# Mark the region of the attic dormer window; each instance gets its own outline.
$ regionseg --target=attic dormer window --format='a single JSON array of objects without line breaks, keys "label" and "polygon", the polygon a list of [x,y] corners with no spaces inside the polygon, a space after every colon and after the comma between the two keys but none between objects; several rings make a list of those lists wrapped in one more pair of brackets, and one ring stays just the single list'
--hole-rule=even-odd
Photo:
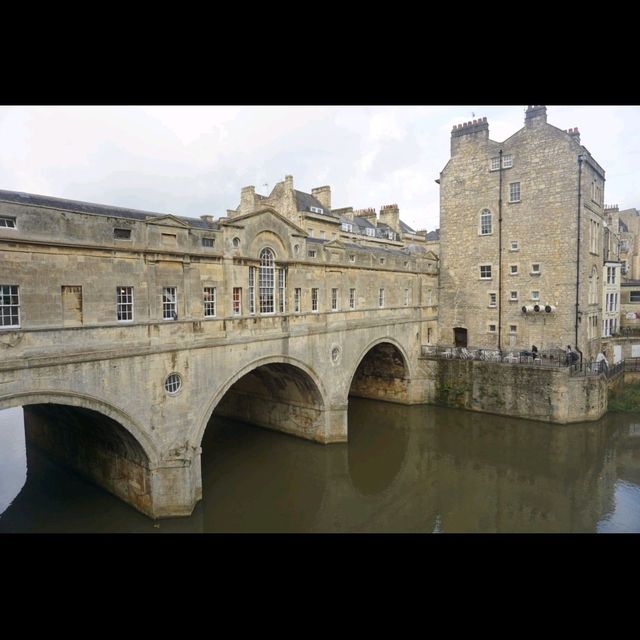
[{"label": "attic dormer window", "polygon": [[366,235],[371,236],[375,236],[375,229],[370,227],[366,227],[365,230]]},{"label": "attic dormer window", "polygon": [[313,212],[321,214],[325,213],[323,212],[325,211],[321,208],[310,206],[310,211]]},{"label": "attic dormer window", "polygon": [[342,223],[341,227],[343,231],[348,232],[352,232],[353,230],[353,225],[350,223]]}]

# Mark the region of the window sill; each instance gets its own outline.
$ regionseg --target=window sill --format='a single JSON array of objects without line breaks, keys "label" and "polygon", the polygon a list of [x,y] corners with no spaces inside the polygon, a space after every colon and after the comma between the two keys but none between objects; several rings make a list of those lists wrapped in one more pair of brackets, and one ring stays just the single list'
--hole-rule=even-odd
[{"label": "window sill", "polygon": [[516,200],[514,201],[508,201],[507,204],[514,204],[519,203],[522,201],[520,200]]},{"label": "window sill", "polygon": [[487,233],[478,232],[478,236],[482,237],[487,236],[493,236],[494,234],[493,232]]},{"label": "window sill", "polygon": [[530,272],[530,275],[533,276],[537,276],[541,275],[541,272],[540,271],[532,272],[534,271]]},{"label": "window sill", "polygon": [[482,281],[488,282],[492,281],[492,278],[480,278],[477,280]]}]

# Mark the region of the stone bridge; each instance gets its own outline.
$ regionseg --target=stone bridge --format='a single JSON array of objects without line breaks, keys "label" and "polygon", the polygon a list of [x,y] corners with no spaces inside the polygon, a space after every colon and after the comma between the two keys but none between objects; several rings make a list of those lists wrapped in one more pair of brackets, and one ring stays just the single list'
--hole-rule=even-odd
[{"label": "stone bridge", "polygon": [[[28,332],[22,345],[14,345],[11,355],[28,357],[5,358],[0,364],[0,409],[16,406],[39,405],[38,411],[54,414],[65,428],[50,428],[34,419],[27,433],[27,439],[153,518],[188,515],[202,496],[200,464],[201,442],[208,423],[214,412],[322,443],[344,442],[348,439],[347,406],[350,395],[410,404],[425,402],[424,377],[417,368],[420,351],[420,318],[415,309],[369,311],[366,318],[351,318],[347,313],[211,321],[205,325],[183,321],[168,324],[122,327],[113,344],[113,330],[76,327],[63,330]],[[164,383],[171,374],[178,374],[180,388],[168,394]],[[95,429],[80,427],[88,414]],[[87,334],[100,348],[86,349]]]}]

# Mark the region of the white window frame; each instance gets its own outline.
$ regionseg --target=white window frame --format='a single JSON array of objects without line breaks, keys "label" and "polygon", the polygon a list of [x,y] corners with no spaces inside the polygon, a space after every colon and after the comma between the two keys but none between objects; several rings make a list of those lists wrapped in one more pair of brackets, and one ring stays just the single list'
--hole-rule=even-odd
[{"label": "white window frame", "polygon": [[509,300],[512,301],[518,301],[519,297],[519,294],[517,290],[510,290],[509,297],[510,295]]},{"label": "white window frame", "polygon": [[531,300],[540,302],[540,291],[538,290],[532,290],[531,293]]},{"label": "white window frame", "polygon": [[[537,275],[541,274],[541,263],[531,263],[531,270],[530,275]],[[534,267],[538,266],[537,271]]]},{"label": "white window frame", "polygon": [[319,313],[319,288],[311,288],[311,313]]},{"label": "white window frame", "polygon": [[349,291],[349,308],[353,310],[354,309],[356,308],[356,289],[354,288],[350,288]]},{"label": "white window frame", "polygon": [[[518,181],[516,182],[509,183],[509,198],[508,202],[510,203],[521,202],[521,182]],[[514,198],[514,195],[518,195],[517,198]],[[516,193],[517,190],[517,194]]]},{"label": "white window frame", "polygon": [[0,330],[20,328],[20,289],[19,285],[11,284],[0,284]]},{"label": "white window frame", "polygon": [[479,235],[485,236],[486,235],[493,235],[492,217],[492,213],[490,209],[485,208],[481,210],[480,214]]},{"label": "white window frame", "polygon": [[[177,318],[177,306],[178,302],[177,295],[177,287],[163,287],[162,297],[163,311],[163,320],[171,320],[175,321]],[[171,297],[173,297],[173,301],[171,301]]]},{"label": "white window frame", "polygon": [[339,310],[339,306],[338,301],[339,297],[338,288],[332,288],[331,291],[331,310],[335,312]]},{"label": "white window frame", "polygon": [[404,291],[404,306],[409,306],[409,302],[410,290],[409,288],[405,288]]},{"label": "white window frame", "polygon": [[356,256],[354,254],[350,254],[349,256],[349,260],[351,263],[355,263],[356,259]]},{"label": "white window frame", "polygon": [[[479,265],[479,269],[480,279],[483,280],[491,280],[492,278],[492,265],[490,264],[482,264],[484,265]],[[483,267],[486,270],[488,267],[488,275],[482,275]]]},{"label": "white window frame", "polygon": [[615,284],[616,282],[616,268],[614,267],[607,267],[607,284]]},{"label": "white window frame", "polygon": [[511,240],[510,243],[510,251],[519,251],[519,241],[517,240]]},{"label": "white window frame", "polygon": [[235,316],[242,316],[242,287],[233,287],[232,292],[232,314]]},{"label": "white window frame", "polygon": [[17,230],[16,218],[11,216],[0,216],[0,229],[10,229]]},{"label": "white window frame", "polygon": [[301,309],[301,288],[294,288],[294,312],[296,313],[300,313]]},{"label": "white window frame", "polygon": [[324,209],[313,206],[311,206],[309,207],[311,212],[322,214],[324,213]]},{"label": "white window frame", "polygon": [[489,298],[489,302],[488,305],[491,309],[497,307],[497,292],[489,292],[488,294]]},{"label": "white window frame", "polygon": [[498,156],[496,157],[492,157],[490,160],[490,171],[496,171],[500,169],[500,157]]},{"label": "white window frame", "polygon": [[[116,286],[116,320],[119,322],[134,322],[133,286]],[[131,317],[121,318],[120,315],[128,315]]]},{"label": "white window frame", "polygon": [[365,227],[365,234],[368,236],[375,237],[375,229],[370,227]]},{"label": "white window frame", "polygon": [[277,269],[278,277],[278,312],[284,314],[286,311],[286,269],[282,267]]},{"label": "white window frame", "polygon": [[250,266],[249,269],[248,294],[249,300],[249,315],[255,315],[255,289],[256,271],[256,267]]},{"label": "white window frame", "polygon": [[518,275],[518,264],[510,264],[509,267],[509,274],[512,275]]},{"label": "white window frame", "polygon": [[217,296],[216,287],[203,287],[203,316],[206,318],[212,317],[216,317],[216,300]]},{"label": "white window frame", "polygon": [[510,168],[513,167],[513,155],[511,154],[504,154],[502,157],[502,167],[506,169],[506,168]]},{"label": "white window frame", "polygon": [[351,223],[342,223],[341,226],[341,230],[345,232],[352,233],[353,231],[353,224]]},{"label": "white window frame", "polygon": [[275,254],[273,250],[268,247],[264,247],[259,253],[260,266],[258,272],[258,310],[261,315],[271,315],[275,314],[275,298],[276,294],[275,287],[276,282],[275,269]]}]

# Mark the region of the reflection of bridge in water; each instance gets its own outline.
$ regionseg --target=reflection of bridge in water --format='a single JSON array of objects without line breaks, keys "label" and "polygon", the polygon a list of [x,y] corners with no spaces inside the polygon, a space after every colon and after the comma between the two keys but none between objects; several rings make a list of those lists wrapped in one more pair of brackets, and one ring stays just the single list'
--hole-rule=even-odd
[{"label": "reflection of bridge in water", "polygon": [[[634,483],[640,464],[634,457],[633,438],[624,416],[609,415],[600,423],[551,428],[544,424],[427,406],[410,407],[354,399],[350,404],[350,443],[326,448],[220,417],[213,417],[203,440],[203,501],[190,518],[162,522],[163,531],[342,531],[547,532],[596,531],[602,518],[615,512],[615,491],[620,482]],[[0,521],[0,530],[29,530],[43,509],[42,520],[68,520],[68,530],[83,529],[73,501],[45,502],[42,498],[42,488],[28,484]],[[149,530],[151,523],[88,485],[97,510],[109,511],[113,524],[96,512],[95,530]],[[35,468],[32,481],[37,482],[37,469],[52,464],[32,450],[29,464]],[[29,504],[29,522],[20,521],[21,504]],[[63,494],[67,485],[63,482],[58,491]]]}]

